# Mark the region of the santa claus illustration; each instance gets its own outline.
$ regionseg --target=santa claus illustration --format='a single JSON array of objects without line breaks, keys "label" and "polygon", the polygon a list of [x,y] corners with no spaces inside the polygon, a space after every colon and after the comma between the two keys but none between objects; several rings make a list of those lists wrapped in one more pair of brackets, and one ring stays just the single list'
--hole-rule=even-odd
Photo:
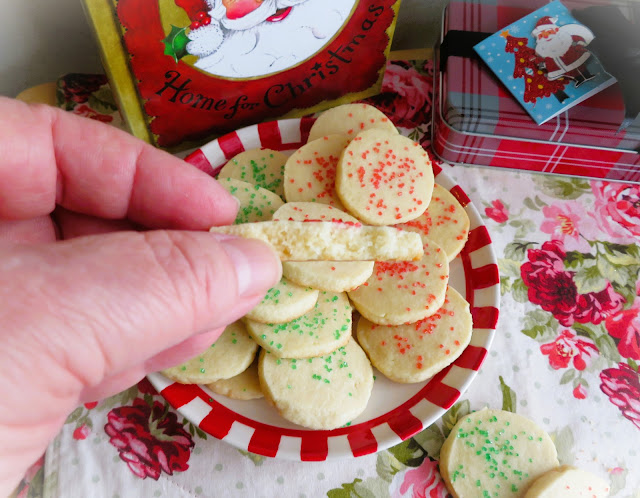
[{"label": "santa claus illustration", "polygon": [[307,59],[327,44],[348,20],[356,0],[175,0],[176,5],[184,9],[192,22],[188,36],[187,52],[198,57],[195,66],[214,75],[239,78],[262,76],[289,68]]},{"label": "santa claus illustration", "polygon": [[545,70],[549,80],[554,80],[564,77],[574,80],[575,87],[579,87],[583,83],[595,77],[588,71],[586,64],[591,55],[586,46],[594,39],[594,35],[586,26],[579,24],[568,24],[561,26],[557,26],[557,18],[546,16],[538,20],[532,33],[536,42],[535,53],[543,60],[540,64],[540,68]]}]

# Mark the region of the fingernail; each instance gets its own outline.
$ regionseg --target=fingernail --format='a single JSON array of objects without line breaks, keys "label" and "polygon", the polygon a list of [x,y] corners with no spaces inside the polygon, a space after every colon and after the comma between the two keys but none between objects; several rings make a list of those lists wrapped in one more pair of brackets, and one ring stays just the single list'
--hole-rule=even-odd
[{"label": "fingernail", "polygon": [[254,239],[231,238],[218,238],[224,250],[231,260],[235,269],[239,296],[253,296],[257,294],[263,294],[280,280],[282,273],[281,263],[276,253],[269,245]]}]

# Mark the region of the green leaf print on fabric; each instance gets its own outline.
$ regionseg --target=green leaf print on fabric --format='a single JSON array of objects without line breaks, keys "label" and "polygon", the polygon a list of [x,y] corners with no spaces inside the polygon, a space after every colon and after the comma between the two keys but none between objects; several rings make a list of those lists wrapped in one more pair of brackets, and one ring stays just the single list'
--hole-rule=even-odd
[{"label": "green leaf print on fabric", "polygon": [[464,400],[453,405],[451,409],[442,417],[443,434],[445,438],[447,438],[452,429],[460,418],[466,416],[471,412],[470,407],[470,403],[468,400]]},{"label": "green leaf print on fabric", "polygon": [[352,482],[342,484],[341,488],[336,488],[328,491],[326,495],[330,498],[385,498],[389,496],[389,483],[383,479],[377,477],[364,480],[357,478]]},{"label": "green leaf print on fabric", "polygon": [[393,480],[393,476],[400,471],[408,467],[397,459],[391,451],[383,451],[378,454],[376,465],[376,471],[379,477],[390,483]]},{"label": "green leaf print on fabric", "polygon": [[576,178],[567,178],[554,176],[540,175],[535,175],[533,178],[535,183],[539,185],[542,191],[549,196],[563,200],[573,200],[578,198],[584,194],[591,192],[591,187],[588,181]]},{"label": "green leaf print on fabric", "polygon": [[569,426],[566,426],[558,431],[550,433],[551,438],[555,445],[558,453],[558,459],[561,465],[572,465],[574,461],[574,450],[573,452],[574,439],[573,432]]},{"label": "green leaf print on fabric", "polygon": [[533,242],[528,242],[519,240],[515,240],[514,242],[507,244],[504,250],[504,254],[506,258],[517,261],[523,261],[525,258],[527,250],[535,246],[537,244]]},{"label": "green leaf print on fabric", "polygon": [[512,298],[517,302],[522,303],[526,303],[529,301],[528,296],[528,287],[524,283],[522,279],[518,279],[513,282],[512,287]]},{"label": "green leaf print on fabric", "polygon": [[556,337],[559,325],[558,321],[549,313],[541,310],[532,310],[527,312],[522,322],[522,333],[540,342],[546,342],[552,340]]},{"label": "green leaf print on fabric", "polygon": [[440,455],[440,450],[446,439],[441,430],[436,423],[434,423],[421,432],[414,436],[414,440],[425,450],[429,457],[438,460]]},{"label": "green leaf print on fabric", "polygon": [[607,281],[603,276],[598,266],[594,260],[591,264],[587,265],[586,264],[578,268],[577,272],[572,276],[575,283],[578,294],[586,294],[592,292],[601,292],[607,285]]},{"label": "green leaf print on fabric", "polygon": [[505,383],[503,377],[499,375],[500,388],[502,392],[503,398],[502,406],[502,410],[511,412],[516,413],[517,400],[515,391],[509,386]]},{"label": "green leaf print on fabric", "polygon": [[393,455],[398,461],[405,465],[412,467],[417,467],[422,463],[426,456],[424,449],[412,438],[410,438],[401,443],[386,450]]},{"label": "green leaf print on fabric", "polygon": [[255,466],[260,466],[264,464],[265,458],[264,456],[258,455],[244,450],[238,449],[237,451],[242,455],[248,458],[253,462]]}]

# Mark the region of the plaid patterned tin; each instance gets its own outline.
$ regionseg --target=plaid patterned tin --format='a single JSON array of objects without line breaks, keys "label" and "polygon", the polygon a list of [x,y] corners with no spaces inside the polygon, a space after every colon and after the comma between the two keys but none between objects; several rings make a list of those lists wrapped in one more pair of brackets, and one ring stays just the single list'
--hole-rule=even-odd
[{"label": "plaid patterned tin", "polygon": [[[448,162],[463,163],[623,181],[640,182],[640,126],[631,126],[624,131],[617,132],[624,118],[624,103],[619,86],[614,85],[540,126],[535,123],[484,63],[475,58],[449,55],[440,71],[441,50],[437,48],[433,113],[433,148],[437,155]],[[546,0],[452,0],[443,16],[441,42],[450,30],[491,33],[496,32],[546,4]],[[640,4],[623,0],[565,0],[564,4],[570,9],[613,3],[620,7],[625,17],[635,23],[640,23]]]}]

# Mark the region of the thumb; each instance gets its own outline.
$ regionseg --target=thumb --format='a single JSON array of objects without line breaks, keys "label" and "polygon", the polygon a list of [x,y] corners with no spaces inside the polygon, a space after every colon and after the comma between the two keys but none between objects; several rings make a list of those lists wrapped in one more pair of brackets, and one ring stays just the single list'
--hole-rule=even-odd
[{"label": "thumb", "polygon": [[267,245],[255,240],[216,236],[200,232],[153,231],[144,233],[118,233],[80,238],[53,244],[0,247],[0,271],[7,283],[0,288],[0,333],[4,340],[0,353],[0,364],[9,366],[5,385],[9,392],[0,398],[0,422],[35,423],[43,413],[33,407],[66,405],[61,410],[73,410],[82,391],[98,385],[105,379],[145,362],[198,333],[223,327],[243,315],[259,301],[282,275],[278,257]]}]

